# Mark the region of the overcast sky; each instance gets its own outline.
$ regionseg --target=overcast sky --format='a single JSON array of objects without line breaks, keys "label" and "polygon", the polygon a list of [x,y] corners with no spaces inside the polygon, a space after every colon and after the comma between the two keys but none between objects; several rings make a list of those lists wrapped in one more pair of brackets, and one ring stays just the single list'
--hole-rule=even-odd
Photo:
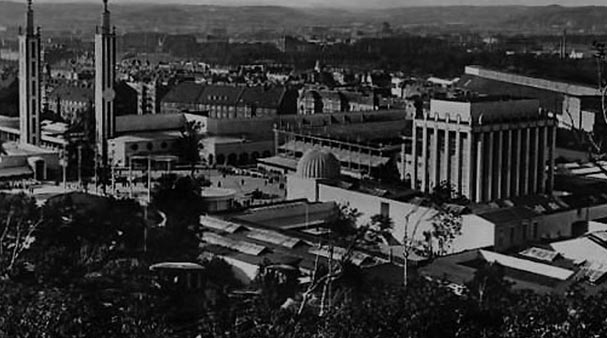
[{"label": "overcast sky", "polygon": [[[607,0],[323,0],[214,0],[110,0],[110,3],[176,3],[199,4],[230,5],[278,5],[298,7],[342,7],[365,8],[380,8],[406,6],[426,6],[449,5],[545,5],[556,4],[566,6],[599,5],[607,6]],[[65,2],[103,2],[100,0],[34,0],[34,2],[54,3]]]}]

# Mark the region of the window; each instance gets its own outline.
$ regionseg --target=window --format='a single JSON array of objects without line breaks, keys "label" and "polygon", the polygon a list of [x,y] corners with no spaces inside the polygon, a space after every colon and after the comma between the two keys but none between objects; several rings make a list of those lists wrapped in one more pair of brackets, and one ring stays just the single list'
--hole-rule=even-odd
[{"label": "window", "polygon": [[528,232],[528,225],[529,224],[525,223],[523,225],[523,240],[525,241],[527,240]]},{"label": "window", "polygon": [[137,151],[139,147],[138,148],[138,144],[132,144],[130,147],[132,151]]},{"label": "window", "polygon": [[533,238],[536,239],[538,238],[538,224],[539,223],[535,222],[533,224]]},{"label": "window", "polygon": [[148,151],[152,151],[153,149],[153,145],[150,141],[146,146]]},{"label": "window", "polygon": [[388,204],[389,203],[381,202],[380,207],[380,215],[384,217],[389,217],[390,211],[389,213],[389,209],[390,205]]},{"label": "window", "polygon": [[168,146],[167,142],[162,142],[161,144],[161,148],[164,149],[166,149]]}]

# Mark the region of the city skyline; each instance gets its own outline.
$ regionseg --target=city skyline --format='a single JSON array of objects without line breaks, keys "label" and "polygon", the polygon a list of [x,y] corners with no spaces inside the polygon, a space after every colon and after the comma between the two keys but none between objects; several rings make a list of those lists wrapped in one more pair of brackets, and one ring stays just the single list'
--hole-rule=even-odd
[{"label": "city skyline", "polygon": [[0,337],[325,337],[374,338],[461,337],[607,337],[607,60],[607,1],[583,0],[585,6],[565,0],[431,0],[0,0]]},{"label": "city skyline", "polygon": [[[530,1],[520,0],[496,1],[497,0],[378,0],[370,2],[361,0],[335,0],[330,2],[315,0],[304,0],[300,1],[288,0],[284,1],[278,0],[178,0],[170,2],[173,4],[208,5],[241,6],[265,6],[269,5],[273,6],[296,7],[320,7],[329,8],[331,7],[360,9],[373,8],[419,7],[446,6],[540,6],[556,5],[569,7],[590,6],[605,6],[605,2],[600,0],[586,0],[582,1],[572,0],[534,0]],[[122,0],[119,2],[115,2],[114,5],[127,4],[166,4],[166,1],[156,0]],[[83,2],[90,3],[101,2],[97,0],[37,0],[38,3],[74,3]]]}]

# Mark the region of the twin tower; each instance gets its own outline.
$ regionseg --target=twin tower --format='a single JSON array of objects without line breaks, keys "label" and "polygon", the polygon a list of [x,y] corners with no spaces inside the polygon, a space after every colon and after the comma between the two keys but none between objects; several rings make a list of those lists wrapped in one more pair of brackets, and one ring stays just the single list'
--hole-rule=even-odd
[{"label": "twin tower", "polygon": [[[98,164],[105,166],[108,162],[108,154],[107,141],[115,135],[115,127],[114,100],[115,96],[114,85],[115,81],[116,49],[116,40],[115,29],[110,26],[110,13],[108,9],[108,0],[103,0],[104,7],[101,26],[97,28],[95,38],[95,137]],[[41,44],[40,29],[34,27],[34,15],[32,7],[32,0],[27,0],[26,30],[20,29],[19,44],[20,59],[19,57],[20,142],[36,146],[40,145],[41,137],[40,123],[41,111]]]}]

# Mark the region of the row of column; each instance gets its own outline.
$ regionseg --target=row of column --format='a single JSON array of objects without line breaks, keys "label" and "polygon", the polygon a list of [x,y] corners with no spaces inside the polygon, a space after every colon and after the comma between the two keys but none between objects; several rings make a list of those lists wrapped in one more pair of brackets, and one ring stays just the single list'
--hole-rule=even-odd
[{"label": "row of column", "polygon": [[[458,192],[468,195],[469,177],[466,173],[469,167],[469,153],[471,134],[471,128],[467,125],[436,122],[432,122],[432,128],[425,121],[421,125],[415,124],[413,130],[413,138],[412,155],[413,159],[411,187],[426,192],[431,192],[441,181],[446,181],[453,185]],[[421,132],[421,149],[418,148],[419,138]],[[421,151],[421,162],[419,157]]]},{"label": "row of column", "polygon": [[447,181],[459,192],[474,201],[481,202],[514,196],[552,192],[554,176],[554,153],[556,137],[555,127],[552,123],[541,121],[513,125],[507,124],[471,127],[467,125],[434,121],[414,121],[413,136],[411,182],[412,188],[430,193],[441,181]]},{"label": "row of column", "polygon": [[501,128],[481,127],[473,133],[474,142],[473,157],[475,168],[470,174],[473,184],[470,195],[471,199],[477,202],[481,202],[513,196],[536,194],[551,193],[553,188],[554,172],[554,151],[556,135],[554,126],[544,123],[532,123],[525,126],[519,126],[515,128],[506,125]]}]

